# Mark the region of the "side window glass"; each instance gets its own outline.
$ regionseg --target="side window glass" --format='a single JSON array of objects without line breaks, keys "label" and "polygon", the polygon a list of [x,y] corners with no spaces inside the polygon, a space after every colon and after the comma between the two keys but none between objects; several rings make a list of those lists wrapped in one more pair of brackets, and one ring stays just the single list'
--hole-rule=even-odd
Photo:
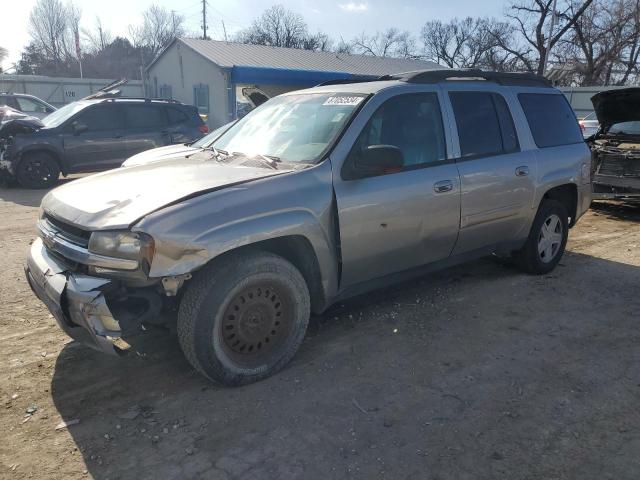
[{"label": "side window glass", "polygon": [[546,94],[522,93],[517,95],[524,112],[536,145],[541,148],[584,142],[576,117],[564,95],[560,94]]},{"label": "side window glass", "polygon": [[97,131],[114,130],[122,128],[122,120],[117,107],[113,105],[98,105],[87,109],[78,114],[71,123],[79,123],[87,126],[87,131]]},{"label": "side window glass", "polygon": [[439,102],[436,93],[420,93],[399,95],[388,100],[378,108],[360,134],[347,158],[347,164],[353,169],[357,170],[358,159],[369,146],[376,145],[390,145],[399,148],[402,153],[404,161],[404,170],[410,169],[446,159],[445,139]]},{"label": "side window glass", "polygon": [[460,145],[461,157],[489,155],[503,152],[503,144],[501,130],[497,112],[493,100],[493,94],[489,92],[450,92],[449,94],[455,117]]},{"label": "side window glass", "polygon": [[150,129],[165,127],[166,121],[163,109],[159,106],[153,105],[124,105],[127,129]]},{"label": "side window glass", "polygon": [[166,108],[167,113],[170,126],[171,125],[175,125],[185,122],[189,119],[186,114],[180,110],[175,108]]},{"label": "side window glass", "polygon": [[26,113],[45,113],[46,111],[45,106],[34,101],[28,98],[22,97],[15,97],[18,104],[20,110]]}]

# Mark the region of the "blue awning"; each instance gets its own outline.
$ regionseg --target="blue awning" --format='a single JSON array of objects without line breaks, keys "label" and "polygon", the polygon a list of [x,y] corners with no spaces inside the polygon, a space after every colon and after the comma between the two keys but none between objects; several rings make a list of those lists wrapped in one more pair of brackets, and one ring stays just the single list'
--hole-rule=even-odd
[{"label": "blue awning", "polygon": [[231,70],[231,82],[236,83],[274,85],[284,85],[311,86],[328,81],[335,80],[371,80],[376,76],[359,75],[343,72],[320,71],[248,66],[234,66]]}]

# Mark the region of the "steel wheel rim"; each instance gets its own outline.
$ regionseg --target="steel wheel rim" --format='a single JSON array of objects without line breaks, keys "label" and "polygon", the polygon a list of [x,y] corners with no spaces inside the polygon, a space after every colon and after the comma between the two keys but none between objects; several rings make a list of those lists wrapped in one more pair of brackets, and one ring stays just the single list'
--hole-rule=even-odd
[{"label": "steel wheel rim", "polygon": [[282,346],[290,336],[292,329],[292,321],[294,314],[294,307],[288,295],[276,284],[272,282],[261,282],[245,287],[235,294],[225,309],[220,325],[221,343],[228,357],[235,362],[245,367],[257,367],[270,362],[281,350]]},{"label": "steel wheel rim", "polygon": [[29,180],[34,181],[48,181],[52,177],[52,173],[51,169],[47,163],[39,160],[29,160],[25,165],[24,172]]},{"label": "steel wheel rim", "polygon": [[546,218],[541,227],[538,240],[538,256],[543,263],[549,263],[556,257],[562,244],[563,236],[563,226],[560,218],[557,214],[552,214]]}]

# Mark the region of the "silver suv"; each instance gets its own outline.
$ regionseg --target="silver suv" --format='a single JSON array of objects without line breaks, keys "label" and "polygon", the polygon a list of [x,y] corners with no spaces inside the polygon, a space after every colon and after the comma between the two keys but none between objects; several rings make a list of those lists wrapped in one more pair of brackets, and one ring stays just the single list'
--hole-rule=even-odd
[{"label": "silver suv", "polygon": [[472,71],[437,70],[410,73],[364,83],[325,85],[275,97],[233,125],[207,148],[176,158],[109,171],[65,184],[50,192],[42,202],[38,239],[32,244],[25,271],[30,285],[68,335],[104,351],[119,353],[131,348],[141,324],[158,322],[161,312],[177,311],[178,340],[189,362],[207,378],[232,386],[266,378],[287,364],[301,344],[311,313],[321,313],[335,301],[433,270],[491,254],[508,255],[527,273],[542,274],[553,270],[564,252],[568,232],[591,202],[590,155],[574,115],[564,96],[539,76]]}]

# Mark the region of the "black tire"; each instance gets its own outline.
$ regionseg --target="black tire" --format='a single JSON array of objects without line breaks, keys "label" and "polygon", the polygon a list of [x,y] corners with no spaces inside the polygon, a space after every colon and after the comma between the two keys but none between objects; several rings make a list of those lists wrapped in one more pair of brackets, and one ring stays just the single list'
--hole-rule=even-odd
[{"label": "black tire", "polygon": [[[568,221],[568,213],[564,205],[557,200],[545,199],[541,204],[534,220],[527,240],[523,248],[514,254],[514,259],[517,266],[529,273],[539,275],[552,271],[562,258],[567,242],[569,226]],[[553,228],[554,242],[548,242],[547,247],[541,252],[543,237],[550,227]],[[559,222],[555,226],[550,225],[557,218]],[[557,246],[554,245],[557,238]]]},{"label": "black tire", "polygon": [[216,262],[200,271],[188,285],[179,307],[177,326],[179,342],[187,359],[196,370],[215,382],[230,386],[240,385],[258,381],[275,373],[288,363],[295,354],[303,340],[308,325],[310,313],[310,301],[308,288],[302,275],[294,266],[282,257],[266,252],[252,251],[233,255]]},{"label": "black tire", "polygon": [[25,155],[18,164],[15,174],[16,180],[22,187],[32,189],[40,189],[50,187],[56,183],[60,174],[60,167],[54,158],[46,152],[33,152]]}]

